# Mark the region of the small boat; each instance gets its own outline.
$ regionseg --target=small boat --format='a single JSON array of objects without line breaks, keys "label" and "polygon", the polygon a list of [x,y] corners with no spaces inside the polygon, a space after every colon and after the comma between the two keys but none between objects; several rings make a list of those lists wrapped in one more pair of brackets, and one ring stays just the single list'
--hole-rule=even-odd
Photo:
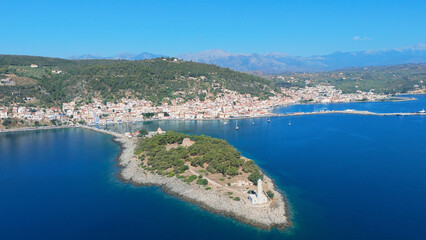
[{"label": "small boat", "polygon": [[423,110],[419,111],[419,113],[426,113],[425,109],[421,109]]},{"label": "small boat", "polygon": [[271,121],[269,117],[267,121],[269,123]]},{"label": "small boat", "polygon": [[291,126],[291,123],[289,118],[289,122],[288,125]]},{"label": "small boat", "polygon": [[226,120],[224,123],[225,125],[229,123],[227,122]]},{"label": "small boat", "polygon": [[238,123],[237,121],[236,124],[236,128],[234,129],[239,130]]},{"label": "small boat", "polygon": [[254,122],[254,120],[253,118],[252,125],[256,124]]}]

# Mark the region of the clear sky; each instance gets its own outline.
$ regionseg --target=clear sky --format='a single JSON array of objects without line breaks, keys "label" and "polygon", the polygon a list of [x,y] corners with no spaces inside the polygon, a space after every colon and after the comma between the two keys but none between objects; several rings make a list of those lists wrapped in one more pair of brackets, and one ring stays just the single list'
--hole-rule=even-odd
[{"label": "clear sky", "polygon": [[342,51],[375,50],[396,48],[426,43],[426,0],[347,1],[341,0],[330,1],[264,0],[249,1],[225,0],[205,1],[165,0],[139,1],[111,0],[95,1],[85,0],[81,1],[37,0],[28,1],[16,0],[0,0],[0,54],[21,54],[64,57],[89,53],[110,56],[122,52],[140,53],[145,51],[173,56],[181,53],[194,52],[217,48],[236,53],[253,53],[279,52],[305,56]]}]

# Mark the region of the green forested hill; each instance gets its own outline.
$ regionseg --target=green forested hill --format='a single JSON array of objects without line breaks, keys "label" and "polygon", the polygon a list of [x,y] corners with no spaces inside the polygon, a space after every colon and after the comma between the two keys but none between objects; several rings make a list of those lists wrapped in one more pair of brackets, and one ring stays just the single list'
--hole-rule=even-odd
[{"label": "green forested hill", "polygon": [[303,87],[306,85],[306,81],[309,81],[308,85],[327,84],[332,85],[346,92],[354,92],[358,90],[367,91],[374,89],[378,93],[394,94],[395,93],[403,93],[420,89],[426,88],[426,64],[408,64],[388,66],[357,68],[352,68],[326,72],[312,73],[294,73],[280,74],[281,77],[276,76],[269,76],[277,86],[282,86],[289,87],[294,86]]},{"label": "green forested hill", "polygon": [[[35,97],[41,105],[59,105],[64,102],[70,101],[76,97],[86,100],[96,97],[111,101],[124,97],[135,97],[152,101],[158,103],[166,98],[173,98],[184,95],[185,100],[197,97],[204,98],[205,94],[204,89],[208,93],[216,94],[220,92],[219,86],[242,93],[247,93],[264,98],[271,95],[270,91],[275,89],[268,80],[217,66],[192,62],[176,61],[172,58],[163,59],[163,58],[139,61],[113,60],[71,60],[52,58],[28,56],[0,55],[0,75],[13,77],[17,81],[17,86],[0,86],[0,97],[1,105],[10,103],[21,102],[23,97]],[[37,64],[39,68],[31,68],[30,64]],[[52,73],[53,70],[59,70],[64,73]],[[182,94],[176,95],[177,90]]]}]

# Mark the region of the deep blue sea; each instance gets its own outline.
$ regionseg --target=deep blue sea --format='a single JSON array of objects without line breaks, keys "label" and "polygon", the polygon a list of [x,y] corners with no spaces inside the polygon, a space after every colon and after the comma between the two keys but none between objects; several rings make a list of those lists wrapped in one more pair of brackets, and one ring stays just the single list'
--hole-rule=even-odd
[{"label": "deep blue sea", "polygon": [[[165,130],[172,130],[192,134],[203,134],[225,139],[241,151],[244,156],[251,158],[267,173],[284,192],[289,202],[293,226],[284,231],[263,231],[240,223],[229,218],[207,212],[196,206],[166,194],[159,187],[136,187],[121,181],[118,177],[118,168],[115,160],[121,149],[110,136],[82,129],[68,129],[0,134],[0,239],[216,239],[426,239],[426,117],[416,116],[372,116],[335,114],[291,117],[292,126],[288,125],[289,117],[272,118],[270,123],[263,119],[238,120],[239,130],[235,130],[235,119],[226,124],[222,121],[161,121],[108,127],[117,131],[143,128],[156,129],[159,125]],[[426,95],[421,95],[417,101],[386,103],[350,103],[342,109],[365,109],[378,112],[406,111],[411,112],[426,108]],[[278,110],[284,112],[314,109],[324,105],[302,105]],[[341,104],[327,105],[328,109],[337,108]]]}]

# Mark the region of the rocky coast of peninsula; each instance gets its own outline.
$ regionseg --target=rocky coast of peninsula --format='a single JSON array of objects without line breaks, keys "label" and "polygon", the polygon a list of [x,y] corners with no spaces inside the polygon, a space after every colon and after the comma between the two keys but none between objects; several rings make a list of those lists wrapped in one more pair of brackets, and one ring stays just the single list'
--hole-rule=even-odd
[{"label": "rocky coast of peninsula", "polygon": [[[267,203],[255,205],[251,203],[247,197],[243,198],[245,194],[229,187],[215,182],[209,179],[209,188],[204,185],[192,184],[184,181],[176,175],[171,177],[157,174],[148,171],[142,167],[143,161],[139,158],[135,156],[135,150],[138,146],[140,139],[136,138],[129,138],[121,134],[91,127],[84,127],[84,128],[111,135],[115,137],[114,140],[120,144],[122,149],[120,156],[118,158],[118,163],[121,168],[120,176],[123,180],[139,186],[160,186],[166,192],[184,200],[191,202],[198,205],[204,209],[222,215],[231,217],[237,220],[255,227],[267,230],[274,228],[283,229],[287,227],[291,224],[288,217],[287,204],[284,196],[275,187],[272,180],[266,176],[263,177],[264,181],[264,185],[269,191],[273,193],[273,199],[268,198]],[[233,197],[228,196],[232,191],[234,192]],[[241,199],[236,196],[241,196]]]}]

